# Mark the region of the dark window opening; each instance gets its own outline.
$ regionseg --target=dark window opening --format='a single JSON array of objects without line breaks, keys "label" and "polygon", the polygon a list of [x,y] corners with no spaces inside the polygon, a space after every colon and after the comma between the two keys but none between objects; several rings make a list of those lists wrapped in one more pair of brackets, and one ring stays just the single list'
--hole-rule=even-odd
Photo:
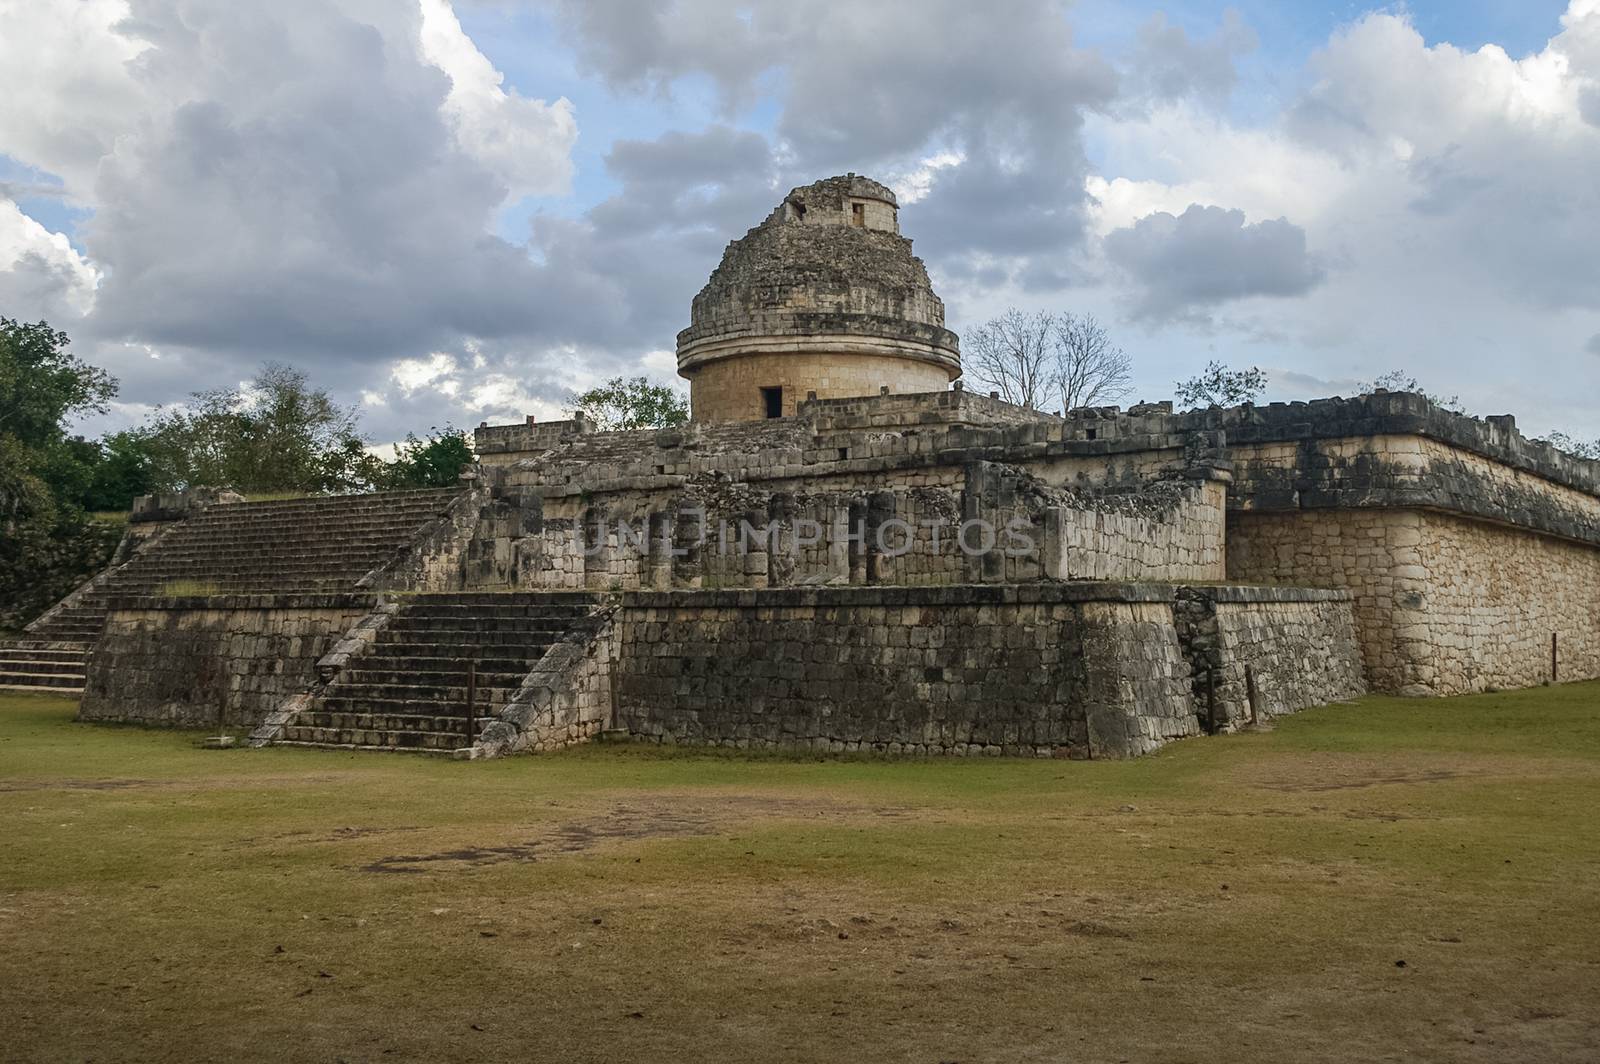
[{"label": "dark window opening", "polygon": [[765,418],[779,418],[783,416],[783,387],[764,387],[760,389],[765,411]]},{"label": "dark window opening", "polygon": [[1093,428],[1088,428],[1086,431],[1086,438],[1089,440],[1096,440],[1097,436],[1097,429]]},{"label": "dark window opening", "polygon": [[852,203],[852,225],[859,227],[864,226],[864,204],[858,203]]}]

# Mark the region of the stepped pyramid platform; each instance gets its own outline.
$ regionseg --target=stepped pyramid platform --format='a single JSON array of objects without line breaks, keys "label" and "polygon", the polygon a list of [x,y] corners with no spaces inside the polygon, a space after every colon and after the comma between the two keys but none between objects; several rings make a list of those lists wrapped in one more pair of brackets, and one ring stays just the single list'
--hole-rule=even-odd
[{"label": "stepped pyramid platform", "polygon": [[28,628],[24,637],[0,642],[0,688],[75,695],[83,693],[88,656],[104,625],[111,601],[136,596],[147,596],[354,591],[372,573],[402,557],[421,528],[444,513],[462,491],[452,488],[253,502],[216,503],[166,529],[124,563],[111,567]]},{"label": "stepped pyramid platform", "polygon": [[[516,698],[531,673],[554,645],[594,613],[600,602],[597,596],[579,592],[443,594],[409,596],[388,619],[364,654],[353,657],[305,710],[288,721],[273,745],[306,746],[447,754],[471,746],[496,713]],[[474,705],[468,706],[469,661],[475,670]]]},{"label": "stepped pyramid platform", "polygon": [[97,591],[104,597],[174,593],[190,594],[287,593],[354,590],[367,574],[398,557],[425,523],[441,515],[460,492],[452,488],[214,505],[170,529],[157,544],[109,574]]}]

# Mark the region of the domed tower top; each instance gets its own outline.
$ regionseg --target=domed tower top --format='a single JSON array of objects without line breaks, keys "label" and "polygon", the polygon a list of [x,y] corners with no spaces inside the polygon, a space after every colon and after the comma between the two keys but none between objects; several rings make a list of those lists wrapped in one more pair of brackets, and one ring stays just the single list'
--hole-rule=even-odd
[{"label": "domed tower top", "polygon": [[762,223],[728,246],[721,262],[692,304],[691,325],[676,338],[679,373],[690,380],[693,416],[696,421],[755,419],[791,415],[811,391],[821,398],[942,390],[961,373],[957,337],[944,327],[944,308],[909,240],[899,235],[896,198],[887,186],[850,173],[794,189]]}]

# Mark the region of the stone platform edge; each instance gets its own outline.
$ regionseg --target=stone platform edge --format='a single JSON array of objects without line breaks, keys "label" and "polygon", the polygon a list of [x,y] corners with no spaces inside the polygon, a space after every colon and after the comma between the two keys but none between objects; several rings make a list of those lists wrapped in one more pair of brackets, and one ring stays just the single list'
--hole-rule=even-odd
[{"label": "stone platform edge", "polygon": [[1351,600],[1351,594],[1346,590],[1256,585],[1187,585],[1160,583],[1084,581],[1002,585],[978,584],[920,586],[886,585],[763,588],[759,589],[691,589],[621,592],[618,596],[623,609],[695,607],[706,608],[808,607],[867,605],[900,606],[941,606],[1082,603],[1086,602],[1159,603],[1173,602],[1181,585],[1222,603],[1310,603]]}]

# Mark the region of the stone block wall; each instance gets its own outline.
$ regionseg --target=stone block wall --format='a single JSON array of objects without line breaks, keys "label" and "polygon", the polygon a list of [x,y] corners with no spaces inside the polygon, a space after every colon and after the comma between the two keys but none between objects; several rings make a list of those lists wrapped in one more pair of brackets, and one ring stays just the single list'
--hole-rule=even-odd
[{"label": "stone block wall", "polygon": [[1171,481],[1154,490],[1098,497],[1099,506],[1053,507],[1046,525],[1044,575],[1054,579],[1197,581],[1220,581],[1225,575],[1225,523],[1226,485],[1216,481]]},{"label": "stone block wall", "polygon": [[1224,732],[1290,712],[1367,693],[1349,593],[1329,590],[1240,586],[1180,587],[1174,607],[1179,639],[1189,660],[1197,715],[1207,732]]},{"label": "stone block wall", "polygon": [[1221,580],[1226,477],[1178,477],[1105,486],[1051,486],[1023,466],[981,460],[957,464],[926,463],[874,477],[848,473],[803,477],[783,462],[744,471],[750,479],[735,479],[716,471],[609,477],[603,465],[570,470],[546,463],[498,474],[467,555],[466,583],[469,588],[588,589],[755,587],[831,584],[931,585],[1073,579],[1164,581]]},{"label": "stone block wall", "polygon": [[1600,548],[1444,514],[1423,513],[1421,529],[1429,582],[1423,609],[1428,634],[1425,643],[1413,645],[1417,681],[1439,694],[1532,686],[1554,679],[1562,682],[1600,677]]},{"label": "stone block wall", "polygon": [[103,633],[90,658],[78,720],[196,727],[217,725],[252,728],[286,699],[315,685],[317,661],[337,644],[349,628],[374,608],[374,595],[327,595],[243,595],[202,598],[138,598],[113,601]]},{"label": "stone block wall", "polygon": [[1187,667],[1172,622],[1171,589],[1156,585],[1081,585],[1013,587],[849,588],[627,594],[616,620],[618,653],[613,666],[617,727],[650,741],[733,746],[920,754],[1118,757],[1146,753],[1164,742],[1197,732]]},{"label": "stone block wall", "polygon": [[891,393],[928,393],[947,388],[951,372],[937,362],[847,350],[848,338],[840,337],[839,350],[778,351],[748,354],[711,362],[692,371],[692,417],[698,421],[727,420],[758,420],[767,416],[762,388],[781,387],[782,417],[794,416],[812,392],[822,398],[845,397],[879,393],[886,386]]},{"label": "stone block wall", "polygon": [[1054,414],[1025,407],[965,389],[958,385],[953,389],[940,388],[930,393],[862,394],[848,397],[807,399],[797,405],[797,415],[810,421],[819,433],[827,433],[933,425],[1018,425],[1060,422]]},{"label": "stone block wall", "polygon": [[1551,637],[1556,639],[1556,678],[1564,681],[1600,677],[1600,549],[1546,535],[1445,513],[1417,510],[1321,510],[1286,513],[1249,513],[1229,515],[1228,570],[1231,580],[1307,584],[1350,589],[1369,683],[1376,690],[1411,695],[1447,695],[1534,685],[1551,680]]}]

